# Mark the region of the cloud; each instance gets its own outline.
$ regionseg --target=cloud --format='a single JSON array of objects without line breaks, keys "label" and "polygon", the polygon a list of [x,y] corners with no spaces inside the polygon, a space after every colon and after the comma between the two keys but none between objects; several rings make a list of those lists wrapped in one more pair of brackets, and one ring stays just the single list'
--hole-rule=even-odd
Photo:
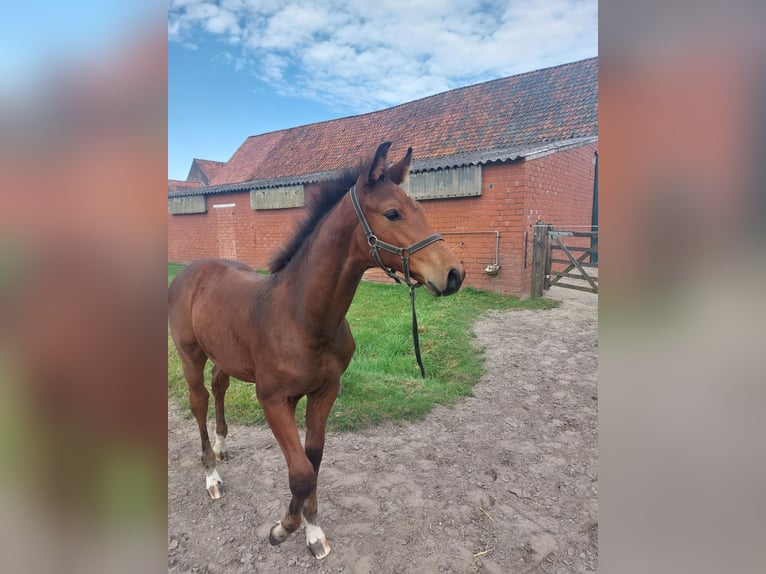
[{"label": "cloud", "polygon": [[262,34],[256,29],[257,35],[250,39],[250,45],[265,49],[298,50],[304,49],[319,38],[332,32],[336,23],[344,24],[341,18],[336,17],[322,4],[313,5],[299,4],[289,4],[268,18]]},{"label": "cloud", "polygon": [[394,105],[472,83],[597,55],[597,0],[543,0],[533,3],[510,0],[379,0],[370,3],[341,0],[218,0],[169,0],[168,35],[171,42],[195,42],[201,33],[217,39],[242,51],[234,62],[247,61],[251,72],[285,95],[296,93],[363,112]]},{"label": "cloud", "polygon": [[168,36],[171,41],[182,41],[201,29],[213,35],[225,35],[230,39],[238,39],[242,32],[239,23],[239,18],[247,16],[247,11],[241,10],[244,6],[239,3],[231,4],[231,8],[227,8],[225,4],[219,5],[212,2],[193,0],[170,0],[168,18]]}]

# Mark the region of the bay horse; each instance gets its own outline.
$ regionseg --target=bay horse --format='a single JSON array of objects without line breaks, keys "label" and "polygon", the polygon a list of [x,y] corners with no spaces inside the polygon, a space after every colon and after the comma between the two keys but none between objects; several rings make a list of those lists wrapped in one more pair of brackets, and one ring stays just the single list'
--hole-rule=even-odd
[{"label": "bay horse", "polygon": [[[292,497],[284,517],[270,529],[270,544],[280,544],[301,525],[301,513],[306,521],[306,544],[315,558],[323,559],[331,549],[317,521],[317,477],[323,454],[326,420],[340,389],[341,379],[355,351],[355,343],[345,316],[365,271],[379,264],[390,275],[401,271],[410,285],[424,285],[433,296],[447,296],[459,290],[465,275],[464,267],[427,222],[422,207],[399,186],[409,176],[412,148],[397,163],[387,163],[390,141],[379,146],[372,160],[343,172],[338,178],[321,184],[319,192],[307,200],[308,216],[291,241],[269,264],[270,275],[262,276],[243,263],[217,259],[193,261],[169,285],[169,325],[189,389],[190,407],[199,427],[207,491],[213,500],[223,496],[222,482],[215,463],[228,457],[226,447],[227,426],[224,413],[224,398],[231,376],[255,384],[257,398],[288,465],[289,486]],[[204,368],[208,359],[213,363],[212,380],[216,419],[216,439],[212,447],[207,428],[208,392],[204,384]],[[305,446],[301,445],[295,418],[296,403],[307,396]]]}]

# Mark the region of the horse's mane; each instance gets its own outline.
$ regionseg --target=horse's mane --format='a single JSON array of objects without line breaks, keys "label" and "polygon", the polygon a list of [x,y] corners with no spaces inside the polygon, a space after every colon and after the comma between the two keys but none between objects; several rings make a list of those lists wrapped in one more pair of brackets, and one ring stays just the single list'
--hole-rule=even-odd
[{"label": "horse's mane", "polygon": [[284,268],[294,257],[318,227],[323,217],[335,207],[356,181],[363,167],[360,165],[354,168],[345,169],[338,177],[320,183],[315,193],[306,196],[307,216],[297,230],[290,241],[270,262],[268,268],[271,273],[277,272]]}]

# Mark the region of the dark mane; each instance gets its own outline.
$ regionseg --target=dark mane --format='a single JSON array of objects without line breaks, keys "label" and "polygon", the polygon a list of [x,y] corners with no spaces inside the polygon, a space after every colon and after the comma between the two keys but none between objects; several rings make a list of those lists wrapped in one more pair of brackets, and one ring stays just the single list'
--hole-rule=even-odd
[{"label": "dark mane", "polygon": [[289,243],[270,261],[268,269],[272,273],[278,272],[288,264],[298,252],[302,246],[317,228],[323,217],[333,209],[356,181],[361,171],[361,165],[354,168],[350,168],[343,171],[337,178],[320,183],[316,192],[306,197],[307,215]]}]

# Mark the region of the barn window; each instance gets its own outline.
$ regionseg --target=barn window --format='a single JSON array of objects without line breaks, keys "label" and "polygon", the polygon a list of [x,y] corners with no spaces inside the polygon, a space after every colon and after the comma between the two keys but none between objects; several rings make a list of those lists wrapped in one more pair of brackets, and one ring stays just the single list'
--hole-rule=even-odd
[{"label": "barn window", "polygon": [[445,198],[478,196],[482,195],[481,178],[481,166],[475,165],[470,165],[457,168],[452,168],[412,173],[408,181],[403,187],[408,190],[411,196],[418,200]]},{"label": "barn window", "polygon": [[203,213],[207,213],[206,198],[202,195],[192,195],[194,196],[172,197],[168,197],[168,210],[170,214],[174,215]]},{"label": "barn window", "polygon": [[293,185],[280,187],[254,190],[250,192],[251,204],[252,209],[259,210],[277,209],[299,207],[304,206],[304,189],[303,185]]}]

